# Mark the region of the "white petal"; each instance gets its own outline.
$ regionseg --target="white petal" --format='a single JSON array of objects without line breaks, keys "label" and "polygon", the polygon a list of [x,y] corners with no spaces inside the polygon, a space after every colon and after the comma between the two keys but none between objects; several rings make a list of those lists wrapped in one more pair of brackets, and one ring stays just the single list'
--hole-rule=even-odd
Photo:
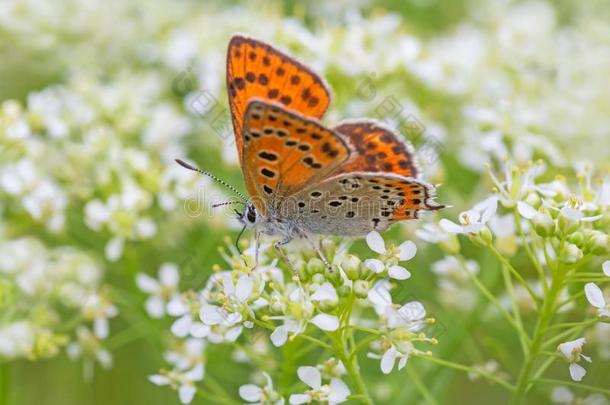
[{"label": "white petal", "polygon": [[338,317],[326,314],[319,314],[311,319],[311,323],[312,323],[322,330],[327,331],[334,331],[338,329],[339,324]]},{"label": "white petal", "polygon": [[445,232],[451,233],[455,233],[459,234],[464,233],[463,227],[447,219],[444,218],[440,220],[439,225]]},{"label": "white petal", "polygon": [[311,398],[309,395],[305,394],[294,394],[290,395],[289,400],[290,404],[294,405],[298,405],[311,402]]},{"label": "white petal", "polygon": [[497,209],[498,201],[498,197],[492,196],[482,202],[478,208],[482,208],[481,217],[479,222],[484,224],[496,213]]},{"label": "white petal", "polygon": [[157,292],[159,288],[159,284],[157,280],[146,274],[142,273],[136,273],[136,284],[141,291],[151,294]]},{"label": "white petal", "polygon": [[178,286],[179,278],[179,273],[178,268],[175,264],[171,263],[165,263],[161,265],[159,272],[159,277],[162,284],[167,286],[174,287]]},{"label": "white petal", "polygon": [[226,294],[229,295],[233,295],[235,290],[235,287],[233,283],[233,279],[230,273],[226,272],[222,274],[223,286]]},{"label": "white petal", "polygon": [[190,385],[181,385],[178,391],[180,402],[185,405],[190,403],[193,399],[196,392],[196,388],[194,386]]},{"label": "white petal", "polygon": [[104,339],[108,337],[109,333],[109,323],[107,318],[96,318],[94,321],[94,335],[100,339]]},{"label": "white petal", "polygon": [[566,358],[570,359],[574,350],[581,349],[584,344],[586,343],[586,339],[584,338],[579,338],[572,341],[565,342],[561,344],[558,347],[558,349]]},{"label": "white petal", "polygon": [[401,261],[406,261],[411,259],[416,255],[417,249],[417,248],[414,242],[410,241],[405,241],[399,246],[399,250],[398,259]]},{"label": "white petal", "polygon": [[401,317],[407,321],[411,321],[420,320],[425,317],[426,313],[424,306],[418,301],[414,301],[407,303],[398,309],[398,313]]},{"label": "white petal", "polygon": [[398,354],[397,350],[393,347],[392,347],[386,351],[383,355],[381,359],[380,368],[381,366],[381,371],[385,374],[389,374],[392,370],[394,366],[395,361]]},{"label": "white petal", "polygon": [[571,363],[569,367],[570,377],[571,375],[572,380],[577,381],[581,381],[585,375],[587,371],[583,367],[576,363]]},{"label": "white petal", "polygon": [[153,318],[157,319],[162,318],[165,313],[165,305],[164,301],[160,298],[156,296],[151,296],[145,303],[145,308],[148,314]]},{"label": "white petal", "polygon": [[325,282],[317,288],[315,292],[311,295],[310,299],[314,301],[329,300],[337,300],[338,297],[335,289],[330,282]]},{"label": "white petal", "polygon": [[556,403],[565,404],[571,404],[574,399],[574,395],[572,391],[565,387],[557,387],[552,390],[551,398],[552,402]]},{"label": "white petal", "polygon": [[202,363],[199,363],[194,367],[190,370],[183,374],[183,376],[186,380],[193,381],[199,381],[203,379],[204,375],[204,371],[205,371]]},{"label": "white petal", "polygon": [[177,337],[183,337],[187,336],[190,330],[192,324],[192,320],[191,316],[187,314],[178,319],[172,324],[171,328],[171,332]]},{"label": "white petal", "polygon": [[183,315],[189,311],[189,307],[182,297],[178,296],[171,299],[168,304],[167,309],[168,314],[172,316],[179,316]]},{"label": "white petal", "polygon": [[200,313],[199,315],[201,320],[207,325],[215,325],[224,323],[227,318],[226,313],[220,308],[216,306],[212,305],[205,305],[200,309]]},{"label": "white petal", "polygon": [[594,222],[602,218],[603,218],[603,214],[598,214],[600,215],[586,217],[582,217],[581,220],[581,221],[586,222]]},{"label": "white petal", "polygon": [[561,215],[565,216],[565,217],[573,220],[580,221],[584,215],[583,214],[582,212],[576,209],[568,207],[563,207],[560,211]]},{"label": "white petal", "polygon": [[530,205],[524,202],[518,200],[517,205],[517,209],[521,216],[527,219],[533,219],[537,212],[535,208],[534,208]]},{"label": "white petal", "polygon": [[252,293],[253,287],[253,281],[251,277],[247,275],[243,275],[238,279],[236,287],[235,295],[238,300],[242,302],[246,301]]},{"label": "white petal", "polygon": [[155,374],[156,375],[152,375],[148,376],[148,380],[152,383],[159,386],[169,385],[171,380],[167,377],[163,375]]},{"label": "white petal", "polygon": [[117,237],[108,241],[105,247],[105,256],[110,262],[114,262],[120,259],[123,253],[124,245],[124,241],[121,237]]},{"label": "white petal", "polygon": [[385,243],[383,239],[379,233],[375,231],[370,231],[366,237],[366,241],[370,249],[377,253],[382,254],[386,252]]},{"label": "white petal", "polygon": [[600,288],[594,283],[590,282],[585,285],[584,289],[586,297],[590,304],[595,307],[600,309],[605,307],[606,303],[602,292]]},{"label": "white petal", "polygon": [[239,393],[240,397],[249,402],[253,402],[260,401],[262,397],[262,389],[254,384],[248,384],[242,385],[239,389]]},{"label": "white petal", "polygon": [[374,305],[378,307],[383,308],[392,304],[392,300],[391,295],[388,289],[387,281],[378,281],[374,286],[368,293],[368,298]]},{"label": "white petal", "polygon": [[319,389],[321,386],[321,373],[317,368],[309,366],[302,366],[298,368],[297,372],[299,379],[308,385],[315,390]]},{"label": "white petal", "polygon": [[329,400],[333,402],[338,403],[346,400],[349,395],[350,395],[350,391],[347,385],[340,379],[336,378],[332,378],[330,382],[330,386],[332,391],[329,396]]},{"label": "white petal", "polygon": [[405,356],[401,356],[401,357],[398,364],[398,370],[402,370],[406,365],[408,360],[408,356],[404,355]]},{"label": "white petal", "polygon": [[385,266],[381,260],[377,259],[366,259],[364,262],[364,266],[375,273],[379,273],[385,270]]},{"label": "white petal", "polygon": [[602,267],[603,271],[606,276],[610,277],[610,260],[607,260],[603,263]]},{"label": "white petal", "polygon": [[209,333],[210,331],[210,327],[200,322],[193,322],[190,327],[189,330],[189,334],[197,338],[202,338],[206,337]]},{"label": "white petal", "polygon": [[279,326],[274,330],[270,336],[270,338],[274,346],[279,347],[285,344],[286,341],[288,337],[288,328],[284,326]]},{"label": "white petal", "polygon": [[390,267],[388,271],[388,274],[391,278],[399,280],[405,280],[411,277],[411,273],[403,267],[401,266],[396,265],[391,267]]}]

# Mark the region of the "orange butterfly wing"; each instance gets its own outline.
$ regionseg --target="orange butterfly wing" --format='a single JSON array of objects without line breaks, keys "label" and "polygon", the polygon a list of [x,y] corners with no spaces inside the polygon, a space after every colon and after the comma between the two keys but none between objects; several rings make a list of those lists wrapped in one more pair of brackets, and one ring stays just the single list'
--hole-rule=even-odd
[{"label": "orange butterfly wing", "polygon": [[307,117],[321,118],[330,104],[330,93],[322,79],[301,63],[263,42],[240,35],[236,35],[231,38],[227,53],[227,70],[226,79],[237,149],[241,162],[243,162],[243,128],[245,112],[249,101],[253,98],[258,98],[280,103],[287,108],[298,112]]},{"label": "orange butterfly wing", "polygon": [[317,120],[305,117],[284,107],[280,104],[255,99],[249,102],[245,115],[244,126],[244,156],[242,168],[247,189],[256,207],[261,213],[265,213],[270,203],[275,206],[274,202],[280,202],[285,198],[301,190],[309,184],[321,181],[332,173],[349,158],[350,150],[345,141],[336,133],[320,124]]},{"label": "orange butterfly wing", "polygon": [[374,173],[391,173],[407,177],[418,178],[420,171],[416,163],[412,146],[398,137],[392,130],[373,120],[355,120],[345,122],[333,128],[337,132],[348,140],[352,148],[352,158],[339,168],[338,173],[346,173],[358,171],[364,171]]}]

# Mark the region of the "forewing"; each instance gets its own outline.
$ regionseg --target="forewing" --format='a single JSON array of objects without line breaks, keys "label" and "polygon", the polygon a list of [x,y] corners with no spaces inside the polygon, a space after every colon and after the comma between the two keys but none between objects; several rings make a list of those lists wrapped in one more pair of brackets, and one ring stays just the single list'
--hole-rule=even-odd
[{"label": "forewing", "polygon": [[306,118],[286,108],[280,104],[255,99],[250,102],[245,115],[244,130],[244,160],[242,166],[246,186],[257,208],[264,213],[269,205],[293,194],[313,183],[318,183],[349,158],[349,149],[344,140],[331,130],[326,128],[315,119]]},{"label": "forewing", "polygon": [[356,121],[348,121],[337,126],[333,129],[346,139],[352,147],[351,159],[339,168],[338,173],[347,173],[357,171],[362,171],[384,173],[392,173],[407,177],[418,178],[419,172],[411,145],[397,136],[393,131],[379,123],[372,120],[360,120]]},{"label": "forewing", "polygon": [[239,35],[234,35],[230,41],[227,54],[227,72],[226,76],[230,107],[236,139],[236,144],[239,156],[242,162],[244,116],[249,101],[254,97],[277,102],[307,117],[321,118],[330,104],[330,93],[321,78],[299,62],[265,43],[254,39]]},{"label": "forewing", "polygon": [[382,231],[393,223],[403,220],[417,218],[419,211],[437,210],[445,207],[434,202],[434,188],[430,185],[409,177],[392,174],[359,172],[333,176],[317,184],[313,184],[285,201],[281,209],[286,217],[294,217],[300,229],[317,234],[344,235],[363,235],[373,230]]}]

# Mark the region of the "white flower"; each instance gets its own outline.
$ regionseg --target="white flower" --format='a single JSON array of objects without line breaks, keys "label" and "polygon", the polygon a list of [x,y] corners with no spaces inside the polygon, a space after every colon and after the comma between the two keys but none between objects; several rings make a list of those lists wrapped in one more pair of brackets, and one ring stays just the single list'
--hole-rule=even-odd
[{"label": "white flower", "polygon": [[426,223],[420,229],[415,230],[415,234],[418,238],[430,243],[438,243],[443,242],[449,239],[450,235],[442,228],[438,224],[434,223]]},{"label": "white flower", "polygon": [[93,363],[97,362],[105,369],[111,369],[113,362],[112,354],[102,346],[100,339],[85,327],[79,327],[77,331],[77,340],[71,343],[66,347],[66,351],[69,358],[73,360],[83,357],[85,359],[84,364],[84,376],[86,381],[91,381],[93,374]]},{"label": "white flower", "polygon": [[118,315],[118,309],[110,302],[106,296],[97,293],[88,296],[82,309],[83,316],[86,320],[93,321],[94,325],[94,330],[95,336],[101,339],[108,337],[109,331],[109,319]]},{"label": "white flower", "polygon": [[610,277],[610,260],[605,260],[602,266],[603,273],[607,276]]},{"label": "white flower", "polygon": [[439,223],[442,229],[449,233],[468,234],[475,234],[483,230],[486,224],[495,213],[497,209],[498,199],[496,196],[491,196],[475,205],[471,210],[463,212],[459,215],[459,225],[447,219],[443,218]]},{"label": "white flower", "polygon": [[345,402],[350,394],[350,390],[342,380],[337,378],[331,378],[329,385],[323,385],[321,373],[317,368],[309,366],[303,366],[298,368],[297,372],[299,379],[309,386],[311,389],[302,394],[292,394],[289,399],[290,404],[297,405],[307,403],[314,401],[323,402],[327,401],[331,405]]},{"label": "white flower", "polygon": [[[301,333],[305,330],[307,323],[312,323],[320,329],[324,331],[334,331],[338,329],[339,325],[339,320],[336,316],[324,313],[320,313],[313,315],[314,311],[314,307],[312,303],[313,299],[300,288],[297,288],[289,294],[288,298],[290,305],[286,306],[287,311],[284,316],[278,316],[270,317],[270,319],[283,320],[284,324],[279,326],[271,333],[270,338],[273,344],[277,347],[284,345],[288,338],[289,334],[297,335]],[[313,297],[320,301],[326,297],[334,297],[328,286],[323,285],[317,289],[322,288],[322,292],[317,294],[314,292]]]},{"label": "white flower", "polygon": [[385,242],[378,232],[373,231],[367,234],[366,239],[368,245],[371,250],[382,255],[382,260],[378,259],[369,259],[365,260],[364,265],[369,269],[376,273],[380,273],[387,270],[389,277],[399,280],[404,280],[410,278],[411,274],[407,269],[397,264],[400,262],[410,260],[416,255],[417,249],[416,245],[411,241],[406,241],[397,247],[386,248]]},{"label": "white flower", "polygon": [[271,378],[268,374],[263,372],[263,375],[268,383],[263,388],[253,384],[248,384],[240,386],[239,390],[239,394],[241,398],[248,402],[248,404],[265,405],[283,405],[285,402],[284,398],[274,391]]},{"label": "white flower", "polygon": [[176,345],[172,347],[172,349],[167,351],[164,355],[165,360],[174,366],[178,370],[185,370],[190,369],[199,363],[202,363],[204,358],[204,353],[206,346],[206,341],[202,339],[192,338],[181,340],[179,340]]},{"label": "white flower", "polygon": [[581,358],[590,363],[591,362],[591,358],[581,353],[583,345],[587,342],[585,338],[578,338],[578,339],[559,344],[558,349],[569,362],[569,370],[571,377],[574,381],[581,381],[586,374],[586,370],[578,364]]},{"label": "white flower", "polygon": [[159,270],[159,280],[155,279],[144,273],[137,273],[136,278],[136,284],[140,290],[151,295],[146,301],[145,306],[147,312],[153,318],[162,318],[166,313],[166,306],[168,302],[177,297],[178,293],[179,273],[177,266],[171,263],[163,263]]},{"label": "white flower", "polygon": [[197,390],[195,384],[197,381],[201,381],[204,376],[204,368],[202,363],[199,363],[191,369],[185,371],[173,370],[160,374],[151,375],[147,378],[154,384],[160,386],[170,385],[174,389],[178,391],[179,399],[182,404],[188,404],[192,401]]},{"label": "white flower", "polygon": [[582,221],[583,222],[593,222],[603,217],[603,213],[595,216],[587,216],[583,213],[583,209],[584,205],[581,205],[580,208],[575,208],[570,206],[566,204],[560,211],[560,214],[565,217],[576,222]]},{"label": "white flower", "polygon": [[171,325],[171,331],[176,337],[183,338],[189,335],[198,338],[206,337],[210,331],[210,327],[198,320],[198,314],[202,304],[196,299],[190,296],[182,295],[184,296],[178,296],[171,300],[167,305],[167,311],[168,315],[179,318]]},{"label": "white flower", "polygon": [[585,285],[584,289],[586,297],[590,304],[598,309],[598,315],[601,317],[610,317],[610,304],[606,303],[602,290],[594,283],[590,282]]},{"label": "white flower", "polygon": [[591,394],[584,398],[577,398],[574,394],[570,389],[566,387],[561,386],[554,388],[551,394],[551,401],[554,403],[568,405],[573,405],[577,404],[582,405],[608,405],[609,403],[607,399],[601,394],[597,393]]}]

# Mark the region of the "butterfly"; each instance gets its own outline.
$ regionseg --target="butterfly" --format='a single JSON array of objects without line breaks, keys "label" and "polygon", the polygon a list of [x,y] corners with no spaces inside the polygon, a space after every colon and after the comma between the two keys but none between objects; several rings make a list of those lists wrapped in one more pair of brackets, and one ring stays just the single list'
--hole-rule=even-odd
[{"label": "butterfly", "polygon": [[[257,244],[260,233],[282,237],[274,246],[288,262],[280,247],[297,238],[310,239],[311,235],[361,236],[373,231],[383,231],[395,222],[417,218],[420,211],[433,211],[445,207],[434,201],[434,187],[420,180],[420,170],[415,160],[412,147],[381,123],[368,119],[344,121],[331,129],[320,122],[330,104],[331,96],[325,81],[302,63],[264,42],[242,35],[234,35],[230,40],[227,53],[226,82],[237,150],[249,199],[244,202],[244,210],[236,213],[244,228],[255,229]],[[330,266],[318,245],[312,244],[326,265]],[[179,164],[193,170],[198,169],[178,159]]]}]

